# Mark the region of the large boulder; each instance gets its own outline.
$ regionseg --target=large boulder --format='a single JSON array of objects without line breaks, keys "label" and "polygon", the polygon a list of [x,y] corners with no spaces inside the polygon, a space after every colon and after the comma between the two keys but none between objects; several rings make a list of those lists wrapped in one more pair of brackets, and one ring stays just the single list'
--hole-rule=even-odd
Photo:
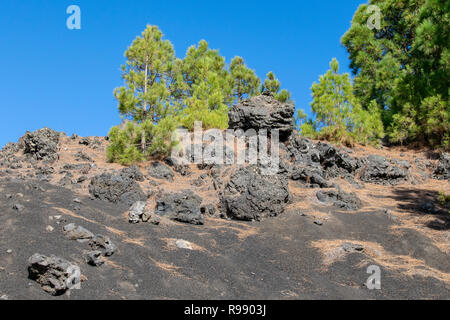
[{"label": "large boulder", "polygon": [[52,295],[56,296],[64,294],[67,290],[72,288],[79,284],[80,279],[79,268],[78,266],[66,260],[53,255],[49,257],[36,253],[28,259],[28,268],[29,278],[40,284],[44,291],[45,291]]},{"label": "large boulder", "polygon": [[179,193],[166,193],[157,199],[155,213],[158,215],[163,216],[176,221],[198,225],[204,225],[204,216],[201,211],[201,206],[202,200],[200,197],[190,190],[186,190]]},{"label": "large boulder", "polygon": [[365,164],[361,172],[360,179],[365,182],[386,185],[395,185],[407,180],[408,176],[408,172],[407,167],[409,163],[402,164],[397,161],[392,161],[390,162],[381,156],[375,155],[371,155],[365,160]]},{"label": "large boulder", "polygon": [[269,134],[271,129],[278,129],[280,134],[280,141],[286,141],[294,130],[293,117],[295,110],[294,104],[288,103],[281,103],[272,96],[267,94],[266,94],[243,100],[232,108],[229,113],[229,128],[234,130],[241,129],[245,131],[251,129],[258,131],[265,128]]},{"label": "large boulder", "polygon": [[439,160],[438,164],[433,174],[433,178],[441,180],[450,179],[450,155],[447,153],[442,153]]},{"label": "large boulder", "polygon": [[52,162],[58,159],[58,146],[60,135],[61,134],[57,132],[48,128],[44,128],[33,132],[27,132],[20,140],[19,144],[22,149],[23,147],[24,154],[28,154],[32,156],[35,160],[42,160],[48,162]]},{"label": "large boulder", "polygon": [[246,168],[242,168],[232,175],[231,179],[226,186],[221,200],[223,208],[227,216],[238,220],[251,221],[259,221],[266,217],[273,217],[283,213],[291,197],[288,186],[288,177],[282,174],[270,175],[262,175],[260,169],[254,165]]},{"label": "large boulder", "polygon": [[98,199],[115,203],[119,203],[128,206],[130,206],[138,201],[146,201],[147,197],[135,180],[141,180],[141,176],[135,170],[127,168],[115,173],[104,173],[92,178],[89,187],[89,191],[92,196]]}]

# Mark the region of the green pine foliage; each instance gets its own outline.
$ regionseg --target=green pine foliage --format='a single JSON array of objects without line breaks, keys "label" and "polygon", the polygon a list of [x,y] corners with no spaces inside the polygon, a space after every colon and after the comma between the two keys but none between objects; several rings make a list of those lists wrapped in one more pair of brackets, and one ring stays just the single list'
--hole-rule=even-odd
[{"label": "green pine foliage", "polygon": [[266,75],[266,78],[261,88],[260,92],[263,93],[267,92],[272,94],[276,99],[282,102],[291,102],[291,94],[288,90],[284,89],[281,90],[281,82],[276,78],[275,74],[271,71]]},{"label": "green pine foliage", "polygon": [[443,206],[448,205],[446,204],[450,204],[450,194],[446,194],[443,192],[439,192],[438,197],[438,202]]},{"label": "green pine foliage", "polygon": [[173,47],[169,40],[164,40],[162,33],[156,26],[147,26],[142,35],[137,37],[125,53],[127,60],[126,64],[122,66],[122,76],[126,85],[115,89],[114,94],[119,103],[119,112],[124,116],[131,119],[138,124],[137,128],[141,137],[140,144],[140,152],[145,155],[150,145],[152,145],[154,137],[151,130],[146,130],[151,127],[143,124],[150,122],[157,126],[161,119],[172,116],[174,112],[170,97],[171,89],[171,85],[173,82],[173,66],[175,58]]},{"label": "green pine foliage", "polygon": [[308,120],[304,112],[300,111],[297,117],[300,124],[300,130],[303,135],[315,139],[321,139],[330,141],[341,144],[352,145],[355,143],[377,145],[384,134],[380,113],[375,100],[370,103],[367,110],[363,109],[359,101],[355,96],[353,86],[351,82],[349,74],[339,74],[339,62],[334,58],[330,63],[330,69],[326,74],[321,76],[318,83],[314,83],[311,88],[312,92],[313,100],[311,104],[311,108],[315,116],[315,121]]},{"label": "green pine foliage", "polygon": [[[127,165],[153,157],[163,157],[169,154],[175,145],[172,139],[172,134],[179,125],[192,130],[196,121],[201,121],[204,129],[216,128],[225,130],[228,126],[228,111],[233,104],[260,93],[261,81],[253,70],[248,67],[242,57],[234,57],[229,66],[217,50],[212,50],[204,39],[196,46],[191,46],[183,59],[176,58],[172,43],[165,38],[157,26],[148,26],[135,40],[125,52],[126,62],[122,67],[122,75],[125,85],[114,90],[114,94],[118,102],[118,109],[123,118],[130,121],[123,127],[113,127],[109,134],[111,143],[107,150],[107,157],[109,161]],[[290,100],[290,93],[285,90],[280,91],[280,83],[272,73],[266,84],[279,100],[286,101]]]},{"label": "green pine foliage", "polygon": [[236,57],[231,61],[230,70],[231,75],[233,82],[233,90],[234,102],[237,103],[243,100],[243,99],[252,97],[259,93],[259,89],[261,85],[261,81],[255,73],[254,70],[249,69],[246,65],[244,59],[241,57]]},{"label": "green pine foliage", "polygon": [[[379,107],[385,128],[391,141],[404,144],[413,142],[426,143],[433,146],[449,149],[449,117],[450,53],[449,49],[450,39],[450,2],[445,0],[372,0],[367,4],[361,5],[355,13],[351,27],[342,38],[342,42],[349,52],[352,70],[355,75],[354,91],[356,96],[366,108],[374,99]],[[368,5],[378,6],[382,15],[380,30],[367,28],[367,20],[372,13],[367,12]]]},{"label": "green pine foliage", "polygon": [[180,75],[177,87],[179,94],[179,103],[181,111],[179,117],[181,123],[190,130],[193,129],[195,121],[202,121],[204,129],[214,128],[225,129],[228,127],[228,109],[232,102],[233,82],[230,74],[226,68],[225,58],[221,56],[217,50],[210,49],[208,44],[205,40],[201,40],[197,47],[192,45],[188,50],[184,59],[178,62],[178,68]]},{"label": "green pine foliage", "polygon": [[131,122],[128,122],[123,130],[118,127],[114,127],[110,130],[109,134],[110,144],[106,151],[107,159],[110,162],[116,162],[122,165],[131,165],[136,162],[143,160],[143,156],[142,152],[139,148],[141,140],[142,133],[139,125]]}]

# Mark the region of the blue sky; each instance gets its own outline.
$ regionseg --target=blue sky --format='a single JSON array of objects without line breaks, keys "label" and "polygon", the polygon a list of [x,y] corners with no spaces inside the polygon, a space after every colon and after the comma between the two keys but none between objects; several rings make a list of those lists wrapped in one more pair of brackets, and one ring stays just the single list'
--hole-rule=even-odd
[{"label": "blue sky", "polygon": [[[339,39],[349,27],[353,15],[357,8],[365,0],[279,1],[241,1],[229,0],[225,1],[109,0],[2,0],[0,4],[0,37],[2,44],[0,55],[1,66],[0,91],[1,117],[0,146],[15,141],[28,130],[32,131],[46,126],[69,134],[76,133],[83,136],[94,135],[106,135],[111,127],[120,122],[117,105],[112,93],[114,88],[123,84],[119,65],[124,63],[124,51],[136,36],[140,34],[147,24],[158,25],[166,36],[174,45],[178,57],[182,58],[189,46],[205,39],[229,61],[236,55],[243,56],[247,63],[263,79],[268,71],[273,71],[282,82],[282,87],[291,91],[297,107],[310,112],[311,84],[328,69],[330,60],[335,56],[341,62],[341,71],[348,72],[348,56]],[[81,8],[82,30],[68,30],[66,26],[66,8],[74,4]]]}]

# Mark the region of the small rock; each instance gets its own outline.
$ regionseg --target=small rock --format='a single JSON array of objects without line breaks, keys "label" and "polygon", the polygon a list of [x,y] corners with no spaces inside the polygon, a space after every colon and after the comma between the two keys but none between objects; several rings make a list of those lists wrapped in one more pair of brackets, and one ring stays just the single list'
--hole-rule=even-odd
[{"label": "small rock", "polygon": [[89,146],[90,144],[90,140],[87,138],[82,138],[81,140],[80,138],[79,144],[82,145]]},{"label": "small rock", "polygon": [[429,213],[431,214],[436,212],[435,206],[434,203],[428,201],[421,204],[420,209],[425,213]]},{"label": "small rock", "polygon": [[76,240],[79,242],[86,242],[93,238],[94,238],[94,234],[88,230],[80,226],[77,226],[73,223],[66,225],[63,229],[66,236],[67,237],[72,240]]},{"label": "small rock", "polygon": [[149,218],[148,222],[154,225],[159,225],[161,221],[160,217],[156,216],[157,215],[152,215],[150,219]]},{"label": "small rock", "polygon": [[11,254],[13,251],[10,249],[9,248],[6,252],[9,254]]},{"label": "small rock", "polygon": [[102,257],[102,252],[100,251],[91,251],[86,254],[86,260],[89,265],[98,267],[104,264],[104,261]]},{"label": "small rock", "polygon": [[128,214],[129,222],[135,224],[136,224],[140,222],[141,217],[143,214],[146,204],[146,202],[142,201],[136,201],[131,207],[129,211],[129,216]]},{"label": "small rock", "polygon": [[21,212],[23,211],[25,207],[23,205],[19,204],[14,204],[13,207],[13,209],[19,211],[17,212]]},{"label": "small rock", "polygon": [[49,232],[53,232],[54,230],[54,228],[53,227],[49,225],[49,226],[46,227],[46,231]]},{"label": "small rock", "polygon": [[101,235],[97,235],[89,242],[89,246],[94,250],[96,251],[100,249],[104,251],[104,256],[111,256],[115,253],[116,247],[112,242],[109,237]]},{"label": "small rock", "polygon": [[5,300],[3,301],[9,300],[9,297],[5,294],[4,294],[0,296],[0,300]]},{"label": "small rock", "polygon": [[142,216],[142,221],[144,222],[148,222],[150,219],[152,215],[152,213],[148,211],[147,211],[143,213]]},{"label": "small rock", "polygon": [[183,240],[177,240],[176,243],[175,243],[178,248],[182,249],[193,250],[193,247],[191,243],[187,241]]},{"label": "small rock", "polygon": [[344,243],[341,248],[345,251],[348,252],[359,252],[364,251],[364,247],[358,244],[348,243]]},{"label": "small rock", "polygon": [[79,204],[81,204],[81,200],[78,198],[76,198],[72,201]]},{"label": "small rock", "polygon": [[314,225],[315,224],[319,226],[322,226],[323,224],[323,222],[322,221],[317,219],[317,220],[314,221]]}]

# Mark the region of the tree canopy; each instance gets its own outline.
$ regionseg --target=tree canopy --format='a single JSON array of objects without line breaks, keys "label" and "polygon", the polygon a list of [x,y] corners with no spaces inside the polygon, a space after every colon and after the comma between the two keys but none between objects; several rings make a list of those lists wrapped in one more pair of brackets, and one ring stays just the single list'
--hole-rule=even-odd
[{"label": "tree canopy", "polygon": [[[450,148],[450,116],[449,95],[450,73],[450,2],[445,0],[372,0],[367,4],[361,5],[355,13],[351,27],[342,38],[342,42],[349,52],[351,62],[350,66],[355,76],[354,83],[355,96],[360,100],[363,107],[367,109],[375,100],[382,114],[384,126],[392,142],[418,142]],[[369,5],[379,6],[382,17],[379,29],[371,29],[366,26],[371,13],[367,9]]]},{"label": "tree canopy", "polygon": [[[173,46],[156,26],[147,26],[140,36],[135,39],[125,53],[126,62],[122,67],[122,75],[125,85],[115,89],[114,94],[118,102],[118,109],[123,118],[130,120],[125,126],[112,128],[109,135],[111,143],[107,151],[109,161],[127,164],[143,160],[150,156],[163,156],[168,154],[174,145],[171,139],[172,132],[180,125],[192,131],[195,121],[201,121],[204,129],[216,128],[225,130],[228,126],[228,111],[232,105],[261,92],[261,81],[253,70],[248,67],[242,57],[234,57],[229,66],[217,50],[212,50],[206,40],[202,40],[196,45],[190,46],[183,59],[176,58]],[[277,99],[287,101],[291,95],[285,90],[280,91],[280,83],[271,72],[270,79],[264,82]]]}]

